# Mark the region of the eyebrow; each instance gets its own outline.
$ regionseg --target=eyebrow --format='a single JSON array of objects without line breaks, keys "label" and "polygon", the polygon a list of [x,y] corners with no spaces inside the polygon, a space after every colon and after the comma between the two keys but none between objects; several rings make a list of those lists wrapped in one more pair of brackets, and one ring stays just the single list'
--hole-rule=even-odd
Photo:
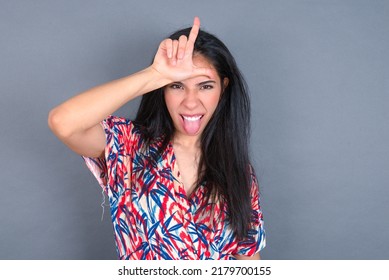
[{"label": "eyebrow", "polygon": [[[197,84],[196,85],[196,86],[200,86],[211,83],[214,84],[216,84],[216,81],[212,80],[208,80],[206,81],[201,82]],[[170,84],[174,84],[182,86],[186,85],[184,83],[179,81],[180,82],[174,82]]]},{"label": "eyebrow", "polygon": [[204,81],[197,84],[199,86],[200,86],[210,83],[214,83],[215,85],[216,81],[212,80],[207,80],[209,81]]}]

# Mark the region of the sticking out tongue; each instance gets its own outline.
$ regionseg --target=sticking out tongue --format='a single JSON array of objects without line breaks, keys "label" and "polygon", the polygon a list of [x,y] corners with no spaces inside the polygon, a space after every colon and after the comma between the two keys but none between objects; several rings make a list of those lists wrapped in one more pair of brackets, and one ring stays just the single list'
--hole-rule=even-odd
[{"label": "sticking out tongue", "polygon": [[183,123],[184,129],[186,133],[192,135],[196,134],[199,130],[200,129],[201,119],[200,117],[196,118],[184,118],[183,116]]}]

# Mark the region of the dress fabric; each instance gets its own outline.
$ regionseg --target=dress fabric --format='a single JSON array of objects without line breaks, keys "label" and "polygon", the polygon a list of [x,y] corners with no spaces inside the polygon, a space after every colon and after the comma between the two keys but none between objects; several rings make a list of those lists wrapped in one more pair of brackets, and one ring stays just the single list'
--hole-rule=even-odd
[{"label": "dress fabric", "polygon": [[174,153],[173,147],[170,143],[161,156],[157,156],[158,143],[150,145],[147,149],[139,130],[130,120],[109,115],[101,124],[105,130],[107,142],[104,159],[84,157],[86,164],[98,181],[109,199],[111,215],[117,252],[120,259],[142,260],[147,259],[234,259],[234,255],[241,255],[252,256],[266,246],[265,235],[262,213],[259,202],[259,187],[253,171],[252,175],[251,200],[253,209],[252,218],[252,228],[244,240],[238,241],[230,227],[227,209],[216,202],[212,212],[212,204],[204,199],[206,189],[203,185],[198,188],[188,197],[180,180],[180,175]]}]

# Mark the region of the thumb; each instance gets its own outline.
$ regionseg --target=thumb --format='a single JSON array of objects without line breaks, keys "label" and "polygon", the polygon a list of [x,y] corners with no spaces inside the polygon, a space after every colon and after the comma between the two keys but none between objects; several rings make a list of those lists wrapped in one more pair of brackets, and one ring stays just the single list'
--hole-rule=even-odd
[{"label": "thumb", "polygon": [[207,67],[195,67],[194,66],[193,71],[191,76],[195,77],[196,76],[205,76],[211,79],[213,78],[215,74],[214,73],[214,69]]}]

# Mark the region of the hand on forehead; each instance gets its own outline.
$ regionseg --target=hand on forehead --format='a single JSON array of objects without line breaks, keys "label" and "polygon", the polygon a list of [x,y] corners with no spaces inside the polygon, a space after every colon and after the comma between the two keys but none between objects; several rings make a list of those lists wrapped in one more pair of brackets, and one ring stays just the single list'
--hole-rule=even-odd
[{"label": "hand on forehead", "polygon": [[193,56],[193,64],[195,68],[206,69],[210,70],[205,73],[207,74],[202,73],[202,74],[195,73],[189,78],[200,77],[201,77],[215,80],[220,78],[213,64],[204,56],[200,54],[196,54],[196,52]]}]

